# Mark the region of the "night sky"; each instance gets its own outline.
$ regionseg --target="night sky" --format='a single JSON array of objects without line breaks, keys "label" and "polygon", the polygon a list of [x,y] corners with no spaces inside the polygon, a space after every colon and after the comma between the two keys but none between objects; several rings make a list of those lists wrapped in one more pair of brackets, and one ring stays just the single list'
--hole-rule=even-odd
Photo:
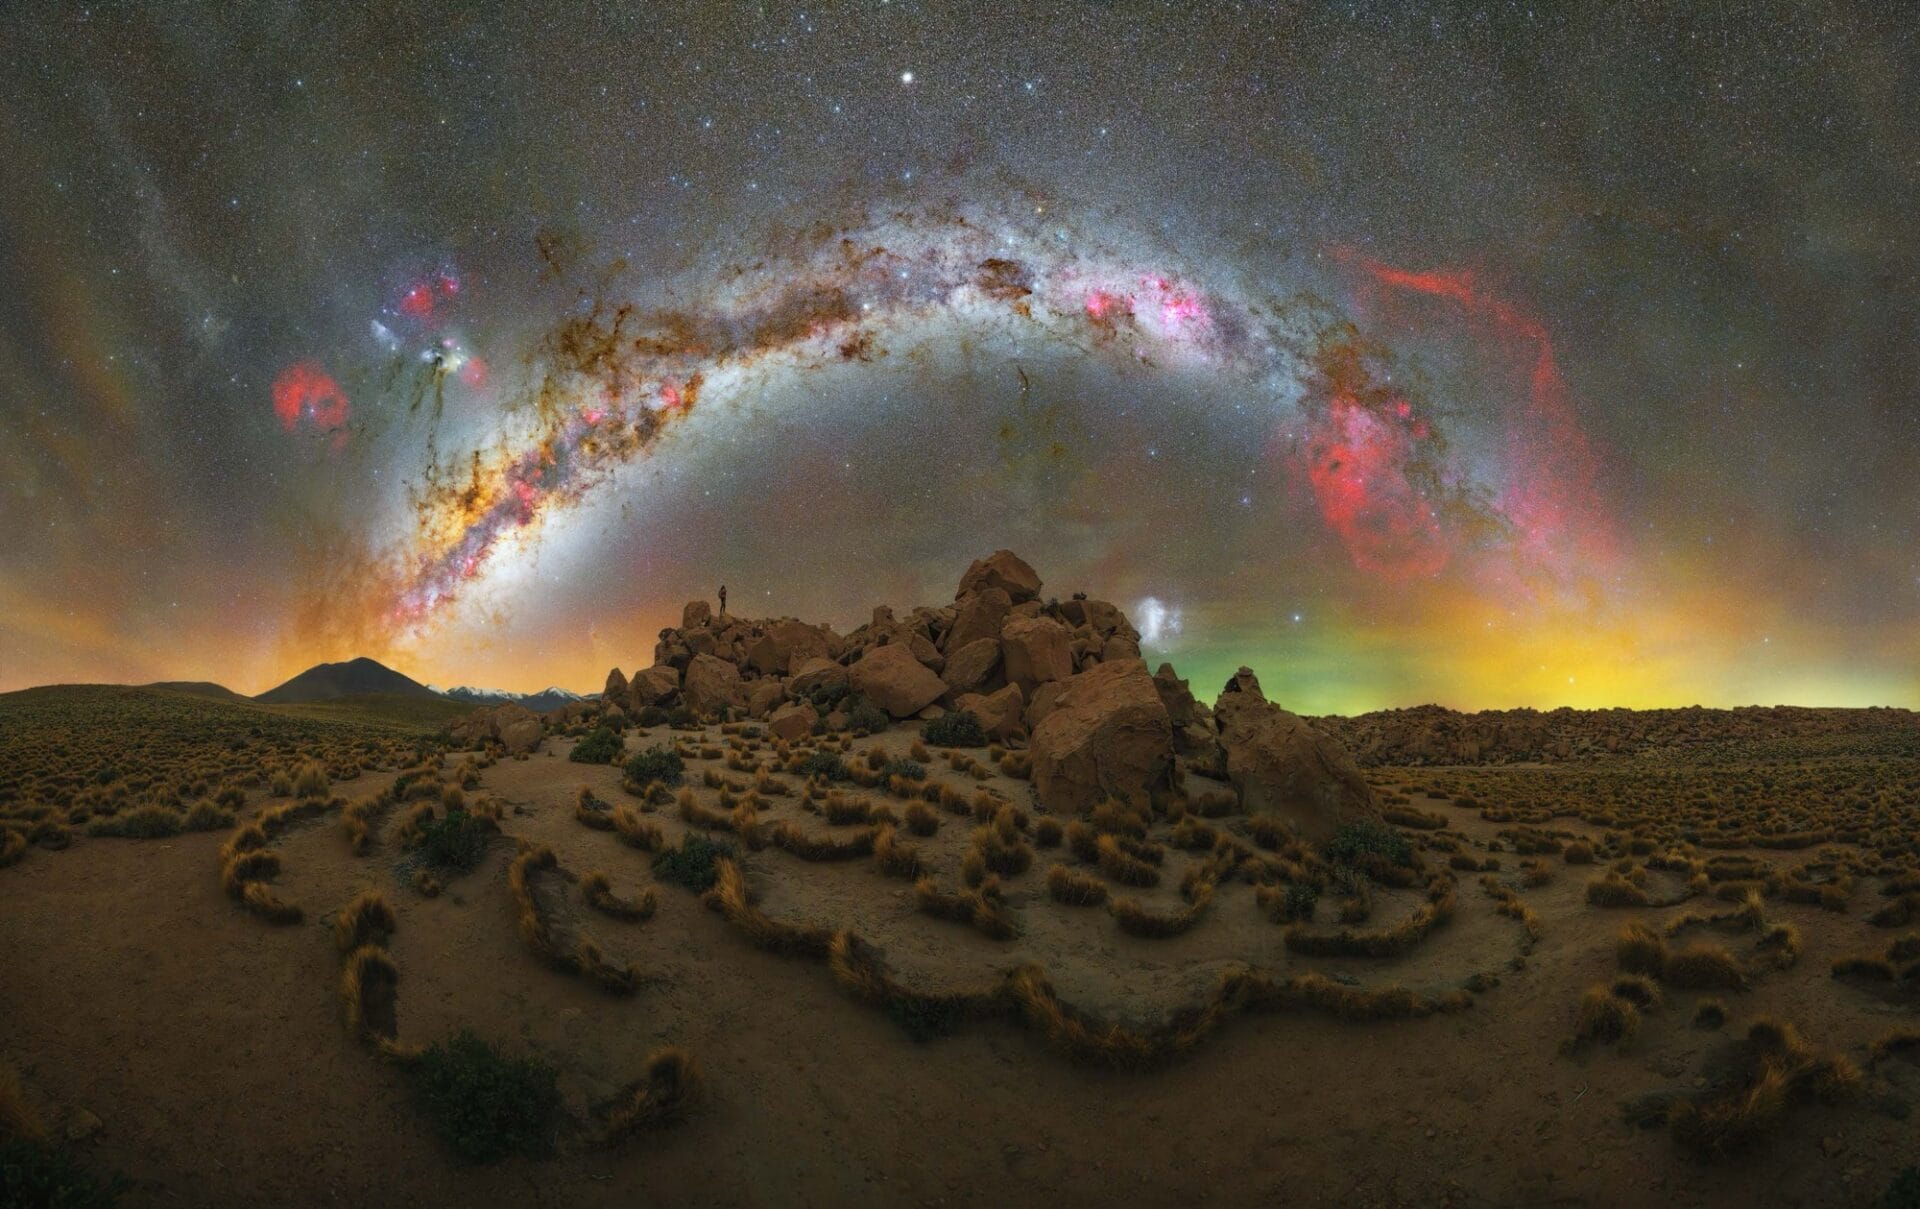
[{"label": "night sky", "polygon": [[1898,5],[1655,6],[868,2],[803,5],[8,5],[0,21],[0,690],[53,681],[209,679],[255,693],[316,661],[369,654],[433,684],[596,689],[608,668],[648,665],[657,630],[725,581],[733,611],[860,624],[871,605],[946,601],[969,559],[1003,545],[1023,553],[1056,593],[1111,598],[1206,695],[1243,662],[1289,707],[1327,713],[1433,701],[1454,705],[1920,704],[1920,28]]}]

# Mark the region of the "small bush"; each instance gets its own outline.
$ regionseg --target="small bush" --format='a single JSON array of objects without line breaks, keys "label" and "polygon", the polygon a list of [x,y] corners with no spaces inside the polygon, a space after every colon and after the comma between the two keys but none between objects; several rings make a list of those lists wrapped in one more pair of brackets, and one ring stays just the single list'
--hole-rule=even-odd
[{"label": "small bush", "polygon": [[1409,866],[1414,862],[1411,845],[1401,834],[1388,825],[1367,819],[1361,819],[1342,825],[1325,847],[1326,858],[1333,864],[1357,864],[1362,855],[1376,856],[1394,865]]},{"label": "small bush", "polygon": [[800,775],[809,779],[817,777],[836,782],[850,780],[851,772],[839,756],[830,752],[814,752],[801,760],[795,770]]},{"label": "small bush", "polygon": [[1678,988],[1697,990],[1741,990],[1745,985],[1745,972],[1736,958],[1723,947],[1707,944],[1697,944],[1669,955],[1663,979]]},{"label": "small bush", "polygon": [[1589,989],[1584,996],[1573,1040],[1576,1045],[1585,1042],[1616,1044],[1630,1039],[1637,1033],[1641,1015],[1635,1004],[1615,994],[1606,986],[1596,986]]},{"label": "small bush", "polygon": [[231,826],[235,820],[234,813],[222,809],[210,799],[201,799],[187,813],[183,821],[184,829],[190,831],[209,831]]},{"label": "small bush", "polygon": [[862,696],[855,700],[848,710],[848,729],[877,734],[886,730],[892,721],[888,713]]},{"label": "small bush", "polygon": [[623,751],[623,743],[620,737],[607,727],[601,726],[582,738],[569,753],[569,761],[596,764],[611,764]]},{"label": "small bush", "polygon": [[95,819],[88,827],[88,835],[143,839],[164,838],[178,834],[183,828],[183,817],[176,812],[162,807],[150,805],[115,816]]},{"label": "small bush", "polygon": [[443,819],[428,819],[422,822],[420,847],[424,861],[435,868],[468,872],[480,863],[495,831],[490,823],[463,810],[454,810]]},{"label": "small bush", "polygon": [[125,1185],[119,1177],[102,1184],[77,1164],[70,1152],[63,1148],[45,1146],[26,1138],[0,1141],[0,1206],[46,1206],[61,1209],[111,1209]]},{"label": "small bush", "polygon": [[651,862],[656,878],[702,893],[711,888],[717,880],[716,860],[731,859],[735,851],[731,844],[689,831],[683,838],[678,849],[667,849],[655,855]]},{"label": "small bush", "polygon": [[1706,1030],[1717,1030],[1725,1025],[1730,1015],[1724,1002],[1716,998],[1705,998],[1698,1002],[1693,1020],[1694,1027]]},{"label": "small bush", "polygon": [[634,785],[645,787],[656,781],[668,787],[677,787],[684,781],[684,762],[677,752],[656,744],[628,758],[624,769],[627,779]]},{"label": "small bush", "polygon": [[1629,923],[1622,928],[1616,939],[1616,955],[1619,968],[1627,973],[1660,977],[1665,972],[1667,961],[1667,948],[1663,939],[1640,923]]},{"label": "small bush", "polygon": [[537,1059],[510,1059],[470,1031],[463,1030],[448,1041],[429,1046],[414,1069],[414,1083],[420,1103],[447,1144],[467,1162],[486,1163],[516,1154],[540,1157],[552,1153],[561,1100],[553,1068]]},{"label": "small bush", "polygon": [[952,710],[928,722],[923,729],[922,735],[926,743],[944,747],[979,747],[987,745],[987,737],[979,718],[970,711],[960,710]]}]

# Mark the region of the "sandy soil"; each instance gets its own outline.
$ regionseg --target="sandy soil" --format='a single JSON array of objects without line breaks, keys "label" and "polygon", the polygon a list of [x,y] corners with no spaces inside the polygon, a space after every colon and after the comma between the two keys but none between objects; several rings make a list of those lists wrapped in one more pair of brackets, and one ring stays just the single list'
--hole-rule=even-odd
[{"label": "sandy soil", "polygon": [[[1620,1102],[1659,1087],[1692,1087],[1704,1060],[1761,1012],[1792,1019],[1815,1042],[1864,1060],[1864,1043],[1913,1018],[1913,1010],[1833,982],[1827,963],[1891,939],[1852,914],[1770,902],[1806,939],[1800,963],[1728,998],[1734,1021],[1720,1034],[1691,1028],[1693,995],[1674,993],[1629,1047],[1562,1056],[1583,989],[1614,974],[1612,937],[1620,922],[1688,909],[1596,910],[1581,899],[1590,870],[1560,865],[1551,884],[1521,892],[1545,920],[1545,937],[1519,970],[1520,932],[1467,873],[1454,920],[1399,960],[1304,960],[1290,955],[1244,884],[1231,884],[1196,931],[1170,941],[1127,937],[1103,910],[1060,907],[1045,896],[1046,853],[1007,889],[1024,934],[1004,944],[914,911],[911,887],[862,861],[813,865],[770,847],[744,861],[769,915],[851,927],[881,947],[901,980],[930,989],[981,985],[1023,960],[1045,963],[1063,997],[1108,1017],[1149,1020],[1193,999],[1223,967],[1246,962],[1281,974],[1309,969],[1438,992],[1481,970],[1500,977],[1465,1013],[1362,1025],[1308,1013],[1240,1017],[1179,1063],[1142,1074],[1085,1069],[1011,1022],[978,1024],[925,1044],[837,988],[823,963],[761,953],[687,891],[663,885],[655,918],[628,924],[591,912],[571,889],[568,916],[618,963],[637,962],[647,983],[624,999],[540,963],[517,934],[505,873],[511,841],[433,900],[406,887],[391,834],[358,859],[328,818],[282,836],[279,894],[307,908],[307,923],[277,929],[237,909],[217,885],[219,833],[155,841],[92,840],[0,871],[0,1048],[53,1122],[85,1109],[104,1125],[79,1147],[89,1164],[129,1175],[132,1204],[562,1204],[811,1205],[1112,1204],[1570,1205],[1867,1204],[1900,1166],[1920,1159],[1920,1126],[1889,1114],[1884,1100],[1920,1093],[1920,1068],[1883,1063],[1864,1104],[1798,1109],[1772,1144],[1738,1162],[1708,1167],[1679,1154],[1667,1133],[1622,1124]],[[410,1101],[401,1074],[351,1041],[342,1028],[328,915],[364,887],[382,887],[399,908],[400,1036],[424,1043],[464,1027],[557,1064],[570,1107],[579,1115],[637,1075],[647,1053],[666,1043],[689,1049],[705,1073],[705,1099],[687,1122],[618,1151],[578,1148],[557,1159],[464,1168],[443,1151]],[[653,884],[646,856],[572,818],[579,785],[620,803],[617,769],[567,763],[562,740],[544,754],[487,768],[479,791],[505,800],[507,834],[551,844],[570,873],[604,868],[624,896]],[[943,814],[939,836],[915,841],[951,889],[972,822]],[[1415,798],[1479,844],[1500,829],[1469,810]],[[1371,927],[1394,923],[1423,896],[1379,891]],[[1149,905],[1173,911],[1184,854],[1174,853]],[[766,816],[827,830],[788,796]],[[380,773],[335,791],[370,795],[391,778]],[[997,778],[988,787],[1026,803],[1025,783]],[[674,838],[684,829],[668,807],[651,816]]]}]

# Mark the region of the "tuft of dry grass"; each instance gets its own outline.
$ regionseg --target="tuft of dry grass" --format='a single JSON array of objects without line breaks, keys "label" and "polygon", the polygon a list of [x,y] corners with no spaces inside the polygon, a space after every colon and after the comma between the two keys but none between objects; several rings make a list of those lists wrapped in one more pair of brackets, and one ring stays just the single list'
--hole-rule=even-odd
[{"label": "tuft of dry grass", "polygon": [[383,893],[376,889],[367,889],[358,894],[334,919],[334,935],[337,948],[343,953],[350,953],[364,946],[383,946],[398,926],[392,906]]},{"label": "tuft of dry grass", "polygon": [[585,899],[590,906],[614,918],[631,921],[642,921],[651,918],[657,909],[658,897],[654,889],[648,888],[636,899],[624,899],[613,893],[609,877],[604,871],[594,870],[582,875],[580,885]]},{"label": "tuft of dry grass", "polygon": [[1590,905],[1611,908],[1648,906],[1652,900],[1645,890],[1622,877],[1616,872],[1610,871],[1601,877],[1588,881],[1585,894],[1586,902]]},{"label": "tuft of dry grass", "polygon": [[681,1120],[698,1100],[702,1083],[698,1066],[689,1054],[675,1046],[650,1053],[646,1061],[646,1072],[643,1078],[623,1089],[608,1115],[605,1140],[610,1143],[624,1141],[642,1133],[668,1126]]},{"label": "tuft of dry grass", "polygon": [[659,826],[643,818],[629,806],[622,805],[613,809],[609,816],[614,829],[624,844],[648,852],[659,852],[665,847],[665,837]]},{"label": "tuft of dry grass", "polygon": [[1920,1055],[1920,1032],[1912,1029],[1896,1029],[1874,1041],[1870,1047],[1870,1063],[1876,1066],[1881,1062],[1896,1056],[1906,1055],[1910,1057]]},{"label": "tuft of dry grass", "polygon": [[783,821],[775,824],[765,832],[766,841],[804,860],[817,862],[854,859],[871,855],[874,849],[875,835],[872,829],[842,839],[829,835],[812,835],[794,824]]},{"label": "tuft of dry grass", "polygon": [[1838,1103],[1853,1095],[1862,1083],[1860,1072],[1842,1055],[1820,1053],[1805,1041],[1791,1024],[1764,1018],[1751,1025],[1744,1048],[1745,1071],[1734,1084],[1696,1100],[1677,1100],[1669,1110],[1669,1125],[1677,1144],[1704,1159],[1720,1159],[1753,1145],[1777,1128],[1792,1105],[1809,1102]]},{"label": "tuft of dry grass", "polygon": [[1723,1000],[1710,997],[1698,1001],[1693,1019],[1694,1027],[1706,1030],[1716,1030],[1724,1026],[1731,1016]]},{"label": "tuft of dry grass", "polygon": [[1575,841],[1567,845],[1562,854],[1565,863],[1571,865],[1581,865],[1595,863],[1595,853],[1592,845],[1584,841]]},{"label": "tuft of dry grass", "polygon": [[26,835],[18,830],[7,829],[0,833],[0,868],[4,868],[17,862],[25,856],[28,846]]},{"label": "tuft of dry grass", "polygon": [[1660,987],[1650,978],[1643,975],[1630,974],[1617,977],[1608,989],[1614,995],[1629,1002],[1642,1011],[1654,1011],[1662,1007],[1663,997]]},{"label": "tuft of dry grass", "polygon": [[1662,978],[1672,986],[1690,990],[1742,990],[1746,984],[1746,973],[1740,962],[1723,946],[1701,943],[1673,952],[1668,956]]},{"label": "tuft of dry grass", "polygon": [[894,826],[882,824],[875,829],[873,836],[873,856],[877,868],[883,875],[916,880],[925,869],[916,847],[900,839]]},{"label": "tuft of dry grass", "polygon": [[1150,912],[1135,899],[1122,899],[1111,903],[1109,910],[1123,931],[1131,935],[1146,938],[1170,938],[1184,934],[1197,924],[1212,903],[1215,891],[1214,883],[1203,881],[1196,883],[1187,907],[1171,915],[1160,915]]},{"label": "tuft of dry grass", "polygon": [[342,967],[341,994],[347,1030],[355,1039],[368,1042],[391,1040],[397,1036],[397,970],[386,949],[376,944],[365,944],[351,951]]},{"label": "tuft of dry grass", "polygon": [[1286,947],[1291,951],[1310,956],[1352,956],[1380,958],[1402,955],[1424,939],[1433,929],[1451,919],[1456,903],[1451,885],[1438,882],[1428,901],[1391,929],[1363,932],[1346,929],[1333,933],[1315,932],[1304,924],[1293,924],[1284,933]]},{"label": "tuft of dry grass", "polygon": [[1570,1046],[1576,1048],[1587,1043],[1618,1044],[1629,1040],[1637,1033],[1641,1019],[1640,1010],[1634,1002],[1617,994],[1608,986],[1595,985],[1585,993]]},{"label": "tuft of dry grass", "polygon": [[1095,846],[1100,869],[1109,879],[1124,885],[1144,888],[1158,885],[1161,875],[1157,867],[1128,853],[1121,846],[1118,838],[1111,834],[1103,834],[1097,837]]},{"label": "tuft of dry grass", "polygon": [[1892,983],[1896,977],[1896,971],[1891,963],[1879,957],[1868,955],[1848,955],[1834,960],[1831,965],[1831,976],[1835,978],[1850,978],[1873,982]]},{"label": "tuft of dry grass", "polygon": [[903,814],[905,827],[914,835],[925,838],[936,834],[941,823],[936,812],[923,801],[909,803],[905,808]]},{"label": "tuft of dry grass", "polygon": [[744,875],[735,861],[723,857],[715,860],[716,882],[702,897],[709,907],[719,912],[757,946],[770,952],[825,957],[833,935],[832,930],[817,926],[785,923],[771,919],[756,906]]},{"label": "tuft of dry grass", "polygon": [[557,859],[550,847],[542,845],[525,847],[508,866],[508,880],[510,892],[519,910],[518,924],[523,938],[536,953],[556,968],[585,976],[613,994],[630,994],[638,987],[639,975],[635,966],[616,967],[607,962],[598,947],[591,940],[581,939],[569,950],[557,935],[540,907],[534,884],[535,877],[544,872],[559,870]]},{"label": "tuft of dry grass", "polygon": [[987,938],[998,941],[1011,940],[1017,933],[1017,927],[999,901],[999,888],[997,878],[989,877],[975,888],[955,894],[942,892],[930,877],[922,877],[915,884],[916,905],[920,911],[941,918],[968,924]]},{"label": "tuft of dry grass", "polygon": [[1094,877],[1076,873],[1063,864],[1055,863],[1047,871],[1047,883],[1050,896],[1056,901],[1070,906],[1097,906],[1105,902],[1108,896],[1108,889],[1105,883]]},{"label": "tuft of dry grass", "polygon": [[1668,952],[1664,939],[1642,924],[1633,922],[1623,926],[1616,938],[1616,957],[1619,968],[1625,972],[1658,978],[1663,976],[1667,966]]}]

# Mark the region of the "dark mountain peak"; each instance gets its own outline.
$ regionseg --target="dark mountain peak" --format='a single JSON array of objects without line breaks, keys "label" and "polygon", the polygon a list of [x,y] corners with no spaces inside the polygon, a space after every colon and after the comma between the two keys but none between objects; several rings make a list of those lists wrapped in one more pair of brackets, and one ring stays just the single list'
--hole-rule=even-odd
[{"label": "dark mountain peak", "polygon": [[324,663],[308,669],[253,699],[265,703],[295,703],[328,700],[366,694],[386,694],[437,698],[436,693],[422,684],[370,658],[359,657],[345,662]]}]

